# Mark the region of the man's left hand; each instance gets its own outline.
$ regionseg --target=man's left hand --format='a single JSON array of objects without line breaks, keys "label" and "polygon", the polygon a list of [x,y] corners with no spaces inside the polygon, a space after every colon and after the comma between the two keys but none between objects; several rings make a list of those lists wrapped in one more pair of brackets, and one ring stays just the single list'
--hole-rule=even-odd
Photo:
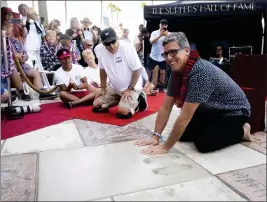
[{"label": "man's left hand", "polygon": [[141,154],[151,156],[153,155],[164,154],[168,153],[168,151],[165,147],[164,144],[160,144],[162,145],[153,146],[146,148],[148,149],[141,150]]},{"label": "man's left hand", "polygon": [[128,101],[132,100],[131,93],[132,90],[128,89],[126,89],[125,91],[124,89],[123,95],[123,99],[127,99]]}]

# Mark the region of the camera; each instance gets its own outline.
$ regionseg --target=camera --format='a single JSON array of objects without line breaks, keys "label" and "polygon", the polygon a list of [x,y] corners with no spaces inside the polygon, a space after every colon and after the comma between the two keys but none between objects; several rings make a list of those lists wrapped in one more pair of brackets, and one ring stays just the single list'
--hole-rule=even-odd
[{"label": "camera", "polygon": [[21,19],[16,18],[12,18],[14,19],[11,19],[11,24],[20,24],[21,23]]},{"label": "camera", "polygon": [[163,31],[167,31],[167,28],[165,27],[161,29],[165,30]]},{"label": "camera", "polygon": [[40,104],[31,104],[33,105],[23,106],[16,106],[15,109],[17,113],[25,113],[23,114],[28,113],[33,113],[40,112],[41,110],[40,106],[38,105]]},{"label": "camera", "polygon": [[40,112],[41,110],[39,104],[32,104],[34,105],[22,106],[10,106],[3,108],[3,112],[7,113],[6,114],[6,118],[9,120],[13,120],[23,118],[25,113],[31,113]]}]

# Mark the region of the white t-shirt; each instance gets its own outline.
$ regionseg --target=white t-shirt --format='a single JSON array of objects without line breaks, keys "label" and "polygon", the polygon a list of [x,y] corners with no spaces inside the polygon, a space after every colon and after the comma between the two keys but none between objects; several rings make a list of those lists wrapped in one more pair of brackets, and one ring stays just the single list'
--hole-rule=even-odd
[{"label": "white t-shirt", "polygon": [[84,32],[84,36],[86,40],[92,40],[93,38],[93,34],[89,31],[85,30]]},{"label": "white t-shirt", "polygon": [[[28,51],[40,51],[41,44],[42,40],[41,37],[42,39],[42,34],[38,34],[36,27],[33,22],[32,24],[31,22],[30,27],[30,28],[29,32],[26,37],[24,44],[25,49]],[[38,22],[36,22],[38,26],[39,26],[41,30],[42,29],[40,25],[38,25]]]},{"label": "white t-shirt", "polygon": [[[99,44],[96,48],[97,48],[96,54],[98,59],[98,65],[100,69],[104,69],[109,79],[110,84],[113,89],[119,91],[123,91],[128,88],[131,80],[133,71],[137,70],[142,68],[142,66],[135,49],[131,43],[121,40],[120,41],[118,51],[114,54],[110,53],[104,46],[103,44]],[[136,90],[142,90],[142,79],[141,75],[135,87]]]},{"label": "white t-shirt", "polygon": [[72,64],[72,68],[69,72],[65,71],[61,66],[55,73],[55,84],[57,85],[61,85],[65,84],[66,88],[68,86],[71,81],[77,85],[81,85],[82,83],[81,79],[87,76],[86,75],[84,68],[82,66],[74,64]]},{"label": "white t-shirt", "polygon": [[[153,60],[160,62],[165,61],[165,60],[162,56],[161,54],[165,51],[164,50],[162,43],[165,38],[165,36],[162,36],[162,37],[158,39],[156,43],[152,44],[152,46],[150,56]],[[150,42],[154,40],[155,39],[160,36],[160,30],[156,30],[151,33]],[[168,36],[170,33],[169,31]]]},{"label": "white t-shirt", "polygon": [[100,77],[100,69],[97,67],[98,68],[86,67],[84,68],[87,79],[87,81],[90,85],[91,82],[96,82],[97,84],[101,84]]}]

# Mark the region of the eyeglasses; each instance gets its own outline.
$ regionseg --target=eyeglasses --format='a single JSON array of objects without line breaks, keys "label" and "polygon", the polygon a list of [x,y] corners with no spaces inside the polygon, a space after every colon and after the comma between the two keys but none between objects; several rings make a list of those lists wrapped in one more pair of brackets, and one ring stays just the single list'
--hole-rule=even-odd
[{"label": "eyeglasses", "polygon": [[178,49],[174,49],[170,50],[167,52],[165,52],[161,54],[164,59],[165,57],[165,60],[168,56],[169,54],[171,57],[175,57],[181,49],[182,48]]},{"label": "eyeglasses", "polygon": [[110,42],[104,42],[103,44],[106,46],[110,46],[111,44],[115,44],[116,42],[116,40],[114,40]]},{"label": "eyeglasses", "polygon": [[87,44],[87,46],[92,47],[90,46],[94,46],[91,44]]}]

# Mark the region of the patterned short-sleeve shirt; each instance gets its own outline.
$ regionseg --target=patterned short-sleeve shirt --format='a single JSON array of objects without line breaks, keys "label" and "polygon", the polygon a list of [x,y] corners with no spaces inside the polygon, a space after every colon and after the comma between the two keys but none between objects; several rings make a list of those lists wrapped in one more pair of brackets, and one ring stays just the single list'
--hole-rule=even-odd
[{"label": "patterned short-sleeve shirt", "polygon": [[[185,102],[194,103],[200,103],[199,110],[214,112],[219,112],[223,115],[228,116],[237,116],[239,115],[250,116],[251,111],[250,106],[245,94],[241,88],[224,72],[219,68],[207,61],[200,58],[194,65],[191,71],[188,76],[187,80],[187,84],[188,88],[187,95]],[[172,91],[172,81],[171,76],[168,83],[167,96],[173,96]]]}]

